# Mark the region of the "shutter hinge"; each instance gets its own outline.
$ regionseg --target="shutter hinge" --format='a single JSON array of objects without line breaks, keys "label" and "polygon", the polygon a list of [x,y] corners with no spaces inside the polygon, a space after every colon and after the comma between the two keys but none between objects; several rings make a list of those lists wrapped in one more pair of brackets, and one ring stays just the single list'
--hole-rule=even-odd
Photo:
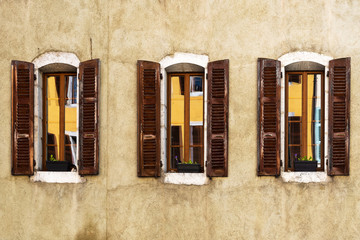
[{"label": "shutter hinge", "polygon": [[283,167],[283,162],[284,161],[280,160],[280,167]]},{"label": "shutter hinge", "polygon": [[161,72],[160,74],[160,80],[164,79],[163,78],[163,76]]},{"label": "shutter hinge", "polygon": [[327,77],[329,77],[329,71],[327,71]]},{"label": "shutter hinge", "polygon": [[37,79],[36,74],[34,74],[34,81],[38,80]]},{"label": "shutter hinge", "polygon": [[80,165],[80,160],[78,160],[77,162],[78,168]]},{"label": "shutter hinge", "polygon": [[208,79],[208,72],[206,75],[206,79]]},{"label": "shutter hinge", "polygon": [[328,162],[329,164],[328,160],[329,159],[326,160],[326,164],[328,167]]},{"label": "shutter hinge", "polygon": [[283,72],[281,72],[281,78],[283,78]]}]

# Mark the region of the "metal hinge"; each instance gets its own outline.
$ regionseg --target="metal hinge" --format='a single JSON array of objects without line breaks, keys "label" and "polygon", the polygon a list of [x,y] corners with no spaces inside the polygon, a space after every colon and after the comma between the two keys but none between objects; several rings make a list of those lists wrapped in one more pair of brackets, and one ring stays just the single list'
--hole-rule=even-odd
[{"label": "metal hinge", "polygon": [[329,77],[329,71],[327,71],[327,77]]},{"label": "metal hinge", "polygon": [[164,79],[163,78],[163,76],[161,72],[160,74],[160,80]]},{"label": "metal hinge", "polygon": [[208,72],[206,75],[206,79],[208,79]]},{"label": "metal hinge", "polygon": [[281,78],[283,78],[283,72],[281,72]]},{"label": "metal hinge", "polygon": [[34,74],[34,81],[38,80],[37,79],[36,74]]},{"label": "metal hinge", "polygon": [[328,166],[328,158],[326,161],[326,165]]},{"label": "metal hinge", "polygon": [[283,165],[283,161],[281,159],[280,161],[280,167],[284,166]]}]

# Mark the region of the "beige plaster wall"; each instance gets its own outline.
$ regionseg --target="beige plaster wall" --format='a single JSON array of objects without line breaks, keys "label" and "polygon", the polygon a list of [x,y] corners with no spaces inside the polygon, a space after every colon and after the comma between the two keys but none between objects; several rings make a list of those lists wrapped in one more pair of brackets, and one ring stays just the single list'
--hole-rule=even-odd
[{"label": "beige plaster wall", "polygon": [[[357,115],[360,99],[356,90],[359,86],[360,41],[360,1],[332,0],[305,1],[299,0],[274,0],[270,1],[254,0],[240,1],[200,0],[196,1],[176,0],[124,0],[40,1],[22,0],[16,1],[0,0],[0,123],[0,239],[358,239],[360,231],[360,165],[357,160],[360,128],[356,123],[360,120]],[[285,183],[279,178],[256,176],[257,92],[256,63],[258,57],[278,58],[284,54],[297,51],[308,51],[335,57],[352,57],[352,64],[350,177],[334,177],[328,183]],[[138,59],[157,61],[176,52],[183,52],[208,55],[210,60],[230,59],[229,161],[229,178],[213,178],[209,185],[195,186],[163,184],[160,179],[138,178],[136,174],[136,126],[136,63]],[[11,177],[11,97],[10,60],[31,61],[41,54],[50,51],[74,52],[82,61],[92,58],[101,58],[100,145],[100,175],[86,178],[88,182],[81,184],[55,184],[30,182],[28,177]]]}]

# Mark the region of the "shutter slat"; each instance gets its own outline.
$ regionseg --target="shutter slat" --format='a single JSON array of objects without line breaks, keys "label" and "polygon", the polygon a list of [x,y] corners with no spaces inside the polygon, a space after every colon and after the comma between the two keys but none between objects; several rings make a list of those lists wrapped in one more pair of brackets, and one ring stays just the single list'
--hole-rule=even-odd
[{"label": "shutter slat", "polygon": [[206,167],[207,176],[214,177],[227,177],[228,173],[228,116],[229,94],[229,60],[219,60],[221,61],[209,62],[208,65],[208,120],[207,126],[208,130],[207,135],[207,163]]},{"label": "shutter slat", "polygon": [[160,177],[160,65],[157,63],[139,60],[137,64],[138,68],[138,149],[138,177]]},{"label": "shutter slat", "polygon": [[100,59],[94,59],[80,63],[79,70],[80,75],[79,78],[79,140],[79,173],[82,175],[97,175],[99,172],[99,132],[98,128],[99,116],[99,105],[98,101],[99,99],[100,77]]},{"label": "shutter slat", "polygon": [[272,59],[258,59],[258,168],[257,172],[258,176],[280,176],[280,78],[281,74],[280,69],[280,62]]},{"label": "shutter slat", "polygon": [[349,149],[350,113],[350,70],[350,58],[343,58],[341,59],[336,59],[329,62],[329,84],[330,88],[329,101],[329,145],[330,151],[328,171],[328,175],[334,176],[339,175],[349,175]]},{"label": "shutter slat", "polygon": [[33,140],[34,122],[34,65],[31,63],[19,61],[12,61],[12,126],[12,175],[33,175],[33,152],[34,144]]}]

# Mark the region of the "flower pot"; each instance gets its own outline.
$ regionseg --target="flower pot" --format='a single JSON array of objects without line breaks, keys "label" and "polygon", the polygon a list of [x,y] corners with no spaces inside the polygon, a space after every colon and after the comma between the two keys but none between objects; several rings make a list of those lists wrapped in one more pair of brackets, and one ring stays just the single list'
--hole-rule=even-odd
[{"label": "flower pot", "polygon": [[46,165],[47,171],[70,171],[71,163],[67,161],[46,161]]},{"label": "flower pot", "polygon": [[301,161],[295,160],[294,163],[294,170],[297,171],[304,171],[309,172],[316,171],[317,167],[317,161]]},{"label": "flower pot", "polygon": [[200,173],[201,171],[201,165],[199,164],[177,164],[177,168],[179,173]]}]

